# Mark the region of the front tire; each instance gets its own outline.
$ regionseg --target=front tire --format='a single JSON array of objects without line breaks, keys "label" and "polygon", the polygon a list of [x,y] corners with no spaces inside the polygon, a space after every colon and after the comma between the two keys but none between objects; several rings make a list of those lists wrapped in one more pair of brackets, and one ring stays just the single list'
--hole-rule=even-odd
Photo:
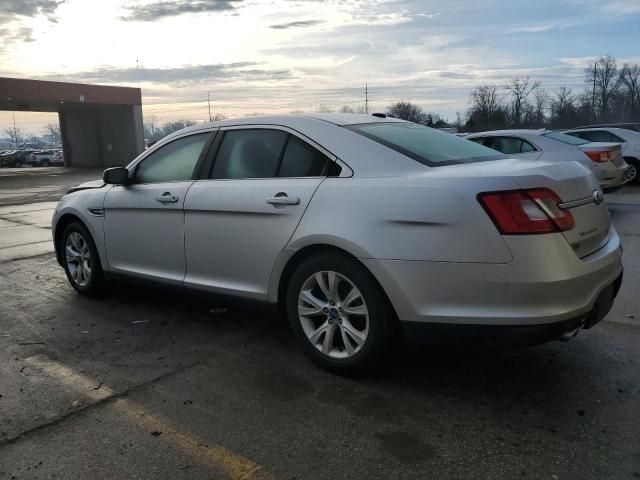
[{"label": "front tire", "polygon": [[98,253],[94,242],[89,232],[84,225],[78,222],[73,222],[66,226],[64,230],[61,238],[59,247],[62,251],[63,265],[66,275],[72,287],[81,294],[89,296],[95,296],[103,292],[104,282],[103,274]]},{"label": "front tire", "polygon": [[346,374],[359,372],[370,368],[383,359],[390,339],[390,326],[395,316],[382,290],[370,273],[356,260],[346,255],[332,252],[307,257],[293,272],[287,287],[286,299],[287,315],[292,328],[304,351],[316,364],[330,371]]}]

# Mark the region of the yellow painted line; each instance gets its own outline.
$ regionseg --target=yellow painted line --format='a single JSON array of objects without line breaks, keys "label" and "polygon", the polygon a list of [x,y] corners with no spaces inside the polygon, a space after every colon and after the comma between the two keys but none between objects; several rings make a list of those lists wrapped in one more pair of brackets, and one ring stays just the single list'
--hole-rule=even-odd
[{"label": "yellow painted line", "polygon": [[[232,480],[270,480],[275,478],[260,465],[232,451],[221,445],[208,445],[200,439],[190,434],[182,432],[175,428],[166,421],[152,415],[139,405],[128,399],[118,398],[107,407],[125,415],[141,428],[149,432],[162,432],[162,438],[169,442],[200,463],[221,470]],[[76,391],[87,399],[95,401],[104,400],[114,395],[114,391],[107,386],[103,385],[98,386],[97,382],[65,365],[47,358],[43,355],[37,355],[25,359],[26,363]]]}]

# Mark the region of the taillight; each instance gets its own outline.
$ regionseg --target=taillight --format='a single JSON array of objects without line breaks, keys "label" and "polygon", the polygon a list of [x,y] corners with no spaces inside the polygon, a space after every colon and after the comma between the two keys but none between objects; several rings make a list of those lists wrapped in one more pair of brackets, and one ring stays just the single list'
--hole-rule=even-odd
[{"label": "taillight", "polygon": [[523,190],[490,192],[478,194],[478,199],[500,232],[505,235],[522,234],[537,234],[558,232],[572,229],[575,225],[573,216],[569,211],[561,209],[558,205],[562,200],[551,190],[544,188]]},{"label": "taillight", "polygon": [[610,160],[610,156],[608,151],[585,151],[585,154],[593,161],[598,163],[602,163],[606,162]]}]

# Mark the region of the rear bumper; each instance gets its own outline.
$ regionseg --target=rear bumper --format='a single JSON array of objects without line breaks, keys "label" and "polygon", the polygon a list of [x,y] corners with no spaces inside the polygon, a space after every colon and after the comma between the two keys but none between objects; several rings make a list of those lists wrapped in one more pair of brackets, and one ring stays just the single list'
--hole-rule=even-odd
[{"label": "rear bumper", "polygon": [[618,234],[611,228],[608,241],[602,248],[586,257],[579,259],[561,233],[538,236],[515,236],[505,239],[513,255],[513,261],[503,264],[490,264],[389,260],[362,260],[376,277],[387,294],[399,318],[404,321],[443,324],[506,326],[530,326],[559,323],[584,318],[592,311],[601,292],[618,278],[622,271],[622,250]]},{"label": "rear bumper", "polygon": [[526,346],[540,344],[566,336],[573,336],[581,329],[587,329],[591,328],[604,319],[610,310],[621,286],[622,278],[622,272],[617,279],[602,290],[598,296],[591,311],[584,315],[559,322],[531,325],[475,325],[415,322],[401,321],[403,336],[410,342],[425,345],[465,347],[465,346],[484,347]]}]

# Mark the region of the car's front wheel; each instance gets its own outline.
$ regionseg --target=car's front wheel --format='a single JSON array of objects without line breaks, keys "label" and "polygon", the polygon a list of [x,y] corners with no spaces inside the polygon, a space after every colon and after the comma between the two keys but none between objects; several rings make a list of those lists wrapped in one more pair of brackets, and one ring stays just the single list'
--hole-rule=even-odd
[{"label": "car's front wheel", "polygon": [[287,314],[292,327],[304,350],[321,367],[341,373],[353,373],[370,367],[383,358],[390,336],[390,326],[394,315],[383,292],[372,276],[358,261],[347,256],[332,252],[328,252],[305,259],[291,275],[287,291]]},{"label": "car's front wheel", "polygon": [[93,296],[101,292],[103,285],[103,278],[101,266],[97,250],[92,238],[85,226],[80,223],[73,222],[67,226],[64,231],[60,242],[60,246],[63,250],[62,252],[63,264],[67,278],[74,289],[83,295]]}]

